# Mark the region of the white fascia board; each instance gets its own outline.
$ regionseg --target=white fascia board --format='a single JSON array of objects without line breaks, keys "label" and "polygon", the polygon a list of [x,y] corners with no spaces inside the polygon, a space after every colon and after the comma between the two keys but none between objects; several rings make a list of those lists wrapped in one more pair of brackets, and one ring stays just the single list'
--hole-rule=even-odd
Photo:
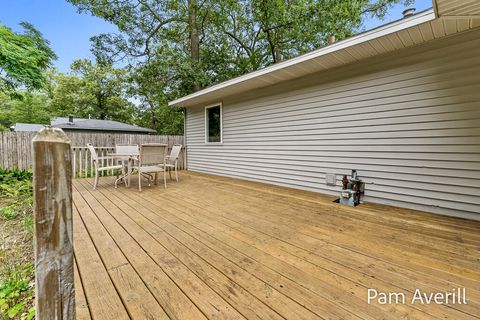
[{"label": "white fascia board", "polygon": [[[433,7],[417,14],[389,23],[368,31],[359,34],[305,54],[270,66],[263,69],[246,74],[226,81],[172,101],[167,104],[172,107],[188,107],[186,104],[196,98],[204,97],[213,92],[245,82],[257,78],[275,71],[298,65],[304,62],[335,52],[340,51],[353,46],[359,44],[390,34],[430,21],[436,19]],[[303,75],[299,73],[299,77]]]}]

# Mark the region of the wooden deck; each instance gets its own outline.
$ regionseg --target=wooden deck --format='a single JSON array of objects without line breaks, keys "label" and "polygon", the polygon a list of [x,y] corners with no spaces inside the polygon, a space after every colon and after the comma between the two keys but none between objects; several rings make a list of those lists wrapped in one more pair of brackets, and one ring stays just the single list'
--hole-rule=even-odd
[{"label": "wooden deck", "polygon": [[[131,188],[113,188],[113,179],[102,178],[98,190],[92,190],[92,179],[74,179],[74,243],[76,270],[77,319],[290,319],[478,319],[480,312],[480,223],[380,205],[364,204],[356,208],[340,206],[332,202],[333,198],[307,192],[225,178],[181,172],[180,183],[169,182],[166,191],[162,185],[147,187],[139,194],[134,180]],[[410,303],[414,290],[418,287],[423,293],[449,292],[458,287],[466,288],[468,304],[453,304],[445,305]],[[367,304],[367,288],[385,292],[403,292],[406,296],[406,304]]]}]

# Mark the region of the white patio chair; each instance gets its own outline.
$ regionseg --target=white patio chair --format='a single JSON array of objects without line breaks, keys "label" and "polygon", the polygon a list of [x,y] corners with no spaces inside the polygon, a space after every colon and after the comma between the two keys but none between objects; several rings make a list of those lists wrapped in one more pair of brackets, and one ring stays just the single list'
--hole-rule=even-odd
[{"label": "white patio chair", "polygon": [[[139,154],[139,146],[136,144],[117,144],[115,148],[115,154],[118,155],[138,156]],[[130,159],[126,157],[122,159],[120,158],[117,159],[119,163],[121,163],[125,168],[126,164],[126,160],[124,159]],[[137,160],[136,158],[132,158],[133,161]]]},{"label": "white patio chair", "polygon": [[152,173],[154,175],[154,182],[156,185],[157,179],[157,175],[159,172],[163,172],[163,176],[164,186],[166,189],[166,181],[165,158],[166,150],[167,146],[162,144],[141,144],[139,154],[138,165],[133,167],[134,171],[138,171],[138,183],[140,193],[141,191],[141,180],[142,176],[147,178],[150,186],[153,179]]},{"label": "white patio chair", "polygon": [[[118,180],[127,179],[123,182],[128,186],[130,181],[130,176],[131,172],[129,172],[130,167],[129,166],[130,163],[133,163],[138,160],[139,150],[139,146],[136,144],[116,144],[115,149],[115,153],[111,156],[114,156],[117,161],[117,163],[123,165],[123,173],[128,173]],[[116,183],[115,186],[116,188]]]},{"label": "white patio chair", "polygon": [[139,146],[136,144],[117,144],[116,146],[115,153],[117,154],[134,155],[138,155],[139,153]]},{"label": "white patio chair", "polygon": [[[98,156],[96,151],[92,144],[88,143],[87,146],[90,152],[95,171],[94,190],[97,187],[99,178],[100,172],[111,170],[115,170],[119,169],[123,170],[123,166],[120,164],[107,166],[103,166],[100,162],[102,160],[107,160],[107,164],[109,159],[111,159],[113,164],[113,157],[100,157]],[[116,176],[118,180],[119,175],[117,174]]]},{"label": "white patio chair", "polygon": [[181,144],[176,144],[175,146],[174,144],[170,153],[166,158],[165,168],[167,169],[168,167],[169,175],[170,179],[172,179],[171,174],[171,170],[174,169],[175,171],[175,175],[177,183],[178,181],[178,160],[182,146]]}]

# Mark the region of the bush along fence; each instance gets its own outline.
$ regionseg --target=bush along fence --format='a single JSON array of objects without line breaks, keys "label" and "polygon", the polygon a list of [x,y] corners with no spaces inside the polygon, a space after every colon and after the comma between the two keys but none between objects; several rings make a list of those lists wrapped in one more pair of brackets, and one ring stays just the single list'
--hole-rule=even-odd
[{"label": "bush along fence", "polygon": [[[130,144],[157,143],[168,144],[169,149],[175,144],[184,144],[184,136],[149,135],[135,134],[87,133],[67,132],[66,134],[70,140],[72,152],[72,171],[73,177],[87,177],[91,175],[93,166],[92,160],[86,144],[91,142],[95,147],[99,156],[104,158],[109,153],[114,153],[116,144]],[[0,167],[6,169],[10,169],[31,170],[33,165],[31,141],[38,132],[0,132]],[[186,167],[186,148],[182,148],[179,160],[179,170],[184,170]],[[105,160],[103,165],[111,165],[111,159],[109,163]],[[106,172],[103,174],[113,174],[113,172]]]}]

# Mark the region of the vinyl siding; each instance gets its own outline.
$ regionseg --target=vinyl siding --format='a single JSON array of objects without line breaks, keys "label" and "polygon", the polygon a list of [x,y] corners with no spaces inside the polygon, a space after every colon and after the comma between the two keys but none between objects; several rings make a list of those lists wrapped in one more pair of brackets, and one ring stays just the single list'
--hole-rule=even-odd
[{"label": "vinyl siding", "polygon": [[[249,93],[240,97],[236,96],[223,98],[223,144],[205,144],[205,121],[204,106],[194,106],[187,109],[186,136],[188,143],[188,170],[198,171],[252,180],[336,195],[340,189],[342,176],[355,168],[366,184],[364,201],[368,201],[458,216],[480,219],[480,105],[480,30],[474,30],[462,35],[434,41],[426,45],[403,50],[395,54],[361,62]],[[336,173],[338,186],[326,186],[325,173]]]}]

